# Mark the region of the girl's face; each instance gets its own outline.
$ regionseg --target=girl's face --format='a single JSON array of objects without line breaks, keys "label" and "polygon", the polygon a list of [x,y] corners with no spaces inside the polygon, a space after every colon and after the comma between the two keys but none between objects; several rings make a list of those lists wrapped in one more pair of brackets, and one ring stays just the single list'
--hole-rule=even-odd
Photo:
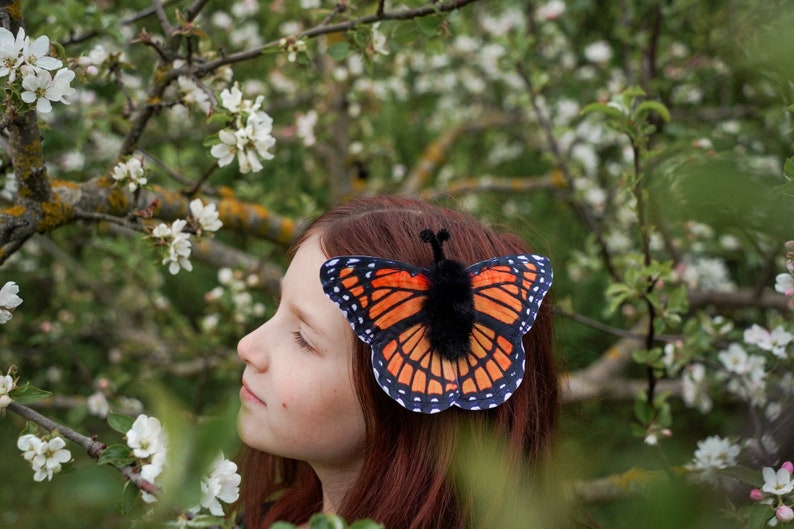
[{"label": "girl's face", "polygon": [[353,333],[340,310],[323,292],[319,277],[320,266],[327,259],[321,250],[316,235],[312,235],[300,246],[282,281],[281,300],[275,316],[239,341],[238,354],[245,364],[240,394],[241,408],[238,420],[238,430],[242,441],[253,448],[279,456],[306,461],[315,466],[333,467],[355,465],[363,453],[365,430],[364,418],[352,381],[352,359]]}]

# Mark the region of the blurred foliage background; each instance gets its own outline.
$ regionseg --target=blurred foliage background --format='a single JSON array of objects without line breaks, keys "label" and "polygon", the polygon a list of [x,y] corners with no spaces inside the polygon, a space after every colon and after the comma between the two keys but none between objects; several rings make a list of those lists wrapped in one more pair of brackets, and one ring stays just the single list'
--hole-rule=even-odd
[{"label": "blurred foliage background", "polygon": [[[117,436],[88,407],[87,397],[100,392],[115,412],[134,414],[157,409],[154,387],[164,387],[180,408],[195,418],[226,413],[237,397],[241,367],[235,353],[236,341],[274,311],[274,283],[287,263],[286,249],[301,223],[346,198],[360,193],[409,193],[464,210],[521,235],[555,264],[556,344],[561,365],[573,381],[622,352],[625,363],[583,396],[567,395],[563,410],[560,473],[595,493],[583,506],[602,527],[726,527],[725,497],[652,476],[679,476],[700,438],[715,434],[760,440],[766,434],[777,436],[779,451],[749,460],[756,467],[791,457],[791,440],[781,419],[757,428],[753,408],[714,383],[712,408],[705,414],[681,399],[680,370],[693,361],[713,368],[717,353],[752,323],[769,326],[790,320],[785,298],[774,293],[775,275],[785,271],[783,242],[792,235],[791,185],[792,9],[785,1],[622,0],[480,1],[431,16],[358,23],[351,30],[301,35],[316,28],[385,12],[420,9],[424,1],[331,3],[324,0],[208,2],[186,34],[176,60],[160,61],[164,29],[153,6],[160,5],[175,26],[191,1],[20,2],[29,36],[49,35],[59,56],[77,73],[73,103],[38,117],[50,181],[84,184],[107,178],[121,153],[142,156],[157,191],[212,201],[231,198],[293,222],[277,236],[255,235],[245,223],[223,228],[193,259],[194,270],[170,275],[149,238],[105,219],[72,220],[26,241],[2,264],[2,281],[17,281],[24,302],[0,332],[0,368],[17,365],[22,380],[53,392],[38,410],[100,440]],[[36,485],[15,444],[24,421],[8,413],[0,425],[0,527],[126,527],[118,506],[133,505],[117,472],[76,453],[72,471]],[[219,168],[206,143],[221,128],[175,81],[156,102],[146,92],[167,71],[187,64],[208,100],[236,82],[248,99],[264,95],[263,107],[273,118],[277,144],[261,172],[241,174],[237,162]],[[662,300],[655,313],[629,276],[654,260]],[[9,208],[18,201],[8,149],[0,157],[1,200]],[[132,151],[122,152],[133,120],[147,104],[155,110]],[[667,396],[645,416],[635,410],[650,377]],[[258,52],[208,71],[200,65],[248,51]],[[599,479],[612,474],[621,494],[602,493]],[[677,359],[667,366],[661,358],[665,344],[679,344]],[[293,55],[281,39],[291,36],[304,42]],[[727,333],[713,333],[715,317],[732,324]],[[646,100],[658,104],[635,121],[637,107]],[[686,302],[668,303],[677,287],[685,288]],[[632,294],[615,301],[616,285],[629,285]],[[746,497],[746,489],[734,489],[733,501]],[[233,453],[234,439],[218,439]],[[658,432],[658,445],[642,441]]]}]

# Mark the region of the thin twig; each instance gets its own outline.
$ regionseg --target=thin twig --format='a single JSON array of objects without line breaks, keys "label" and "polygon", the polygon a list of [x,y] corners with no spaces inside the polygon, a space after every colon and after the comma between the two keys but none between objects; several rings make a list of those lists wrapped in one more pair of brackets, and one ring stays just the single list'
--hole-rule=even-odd
[{"label": "thin twig", "polygon": [[173,27],[170,22],[165,12],[163,4],[160,0],[152,0],[153,7],[158,20],[163,30],[165,36],[168,38],[173,34]]},{"label": "thin twig", "polygon": [[184,19],[188,22],[192,22],[199,14],[205,6],[210,0],[197,0],[192,6],[185,11]]},{"label": "thin twig", "polygon": [[[530,76],[520,62],[516,62],[515,66],[517,71],[527,88],[534,111],[540,124],[548,145],[567,185],[572,194],[575,190],[574,182],[567,165],[558,142],[554,135],[552,123],[538,102],[534,84]],[[621,280],[620,275],[614,267],[609,249],[599,222],[587,207],[578,207],[574,205],[574,210],[582,220],[595,237],[605,266],[610,276],[617,281]]]},{"label": "thin twig", "polygon": [[348,5],[343,2],[339,2],[335,7],[326,17],[319,25],[321,27],[331,23],[331,21],[335,18],[340,14],[344,12],[348,9]]},{"label": "thin twig", "polygon": [[101,213],[86,211],[76,208],[74,210],[74,219],[96,221],[94,222],[101,221],[113,223],[138,232],[148,234],[147,230],[141,224],[130,222],[128,220],[112,215]]},{"label": "thin twig", "polygon": [[[556,309],[555,313],[597,330],[622,338],[633,339],[639,341],[647,340],[647,333],[640,333],[610,326],[598,321],[576,313]],[[653,336],[654,341],[667,343],[677,341],[683,337],[676,335],[670,335],[658,334]]]}]

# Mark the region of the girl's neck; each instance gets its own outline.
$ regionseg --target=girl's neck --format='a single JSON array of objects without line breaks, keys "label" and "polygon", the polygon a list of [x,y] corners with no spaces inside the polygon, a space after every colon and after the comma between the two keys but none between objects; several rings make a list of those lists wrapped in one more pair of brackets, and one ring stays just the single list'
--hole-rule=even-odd
[{"label": "girl's neck", "polygon": [[322,487],[323,503],[322,512],[325,514],[337,514],[344,503],[344,499],[358,477],[362,461],[358,460],[342,466],[334,466],[312,465],[317,475]]}]

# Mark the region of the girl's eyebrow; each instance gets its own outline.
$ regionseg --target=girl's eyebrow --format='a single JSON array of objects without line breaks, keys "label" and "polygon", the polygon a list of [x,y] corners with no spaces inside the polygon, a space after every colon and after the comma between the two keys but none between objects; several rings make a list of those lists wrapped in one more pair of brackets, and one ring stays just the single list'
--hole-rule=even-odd
[{"label": "girl's eyebrow", "polygon": [[287,302],[287,307],[289,311],[296,315],[296,317],[308,327],[309,327],[312,332],[317,335],[322,335],[320,329],[309,316],[306,312],[292,302]]}]

